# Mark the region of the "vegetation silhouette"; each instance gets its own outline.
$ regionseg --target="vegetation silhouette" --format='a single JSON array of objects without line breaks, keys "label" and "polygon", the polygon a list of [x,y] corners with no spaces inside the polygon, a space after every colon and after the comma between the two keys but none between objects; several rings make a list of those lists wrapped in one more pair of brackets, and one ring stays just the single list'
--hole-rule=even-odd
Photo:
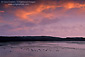
[{"label": "vegetation silhouette", "polygon": [[85,38],[81,37],[68,37],[64,38],[58,37],[46,36],[0,36],[0,42],[11,41],[85,41]]}]

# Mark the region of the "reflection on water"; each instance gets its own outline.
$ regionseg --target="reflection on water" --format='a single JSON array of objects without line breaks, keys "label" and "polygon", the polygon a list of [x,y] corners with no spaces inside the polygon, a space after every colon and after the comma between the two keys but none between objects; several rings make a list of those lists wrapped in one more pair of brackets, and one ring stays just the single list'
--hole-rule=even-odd
[{"label": "reflection on water", "polygon": [[71,42],[68,41],[66,42],[10,42],[0,43],[0,57],[85,57],[85,43],[83,40],[82,42],[76,41],[77,42],[73,41],[69,41]]}]

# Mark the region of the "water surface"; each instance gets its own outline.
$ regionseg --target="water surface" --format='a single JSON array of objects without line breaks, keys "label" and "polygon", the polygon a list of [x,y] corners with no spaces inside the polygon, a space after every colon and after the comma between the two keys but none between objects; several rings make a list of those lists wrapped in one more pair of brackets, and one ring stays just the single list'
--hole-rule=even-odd
[{"label": "water surface", "polygon": [[55,42],[50,41],[49,43],[49,41],[43,42],[38,42],[40,41],[35,42],[37,41],[33,42],[29,41],[31,42],[10,42],[0,43],[0,57],[85,57],[85,42],[83,41],[67,41],[59,42],[55,41]]}]

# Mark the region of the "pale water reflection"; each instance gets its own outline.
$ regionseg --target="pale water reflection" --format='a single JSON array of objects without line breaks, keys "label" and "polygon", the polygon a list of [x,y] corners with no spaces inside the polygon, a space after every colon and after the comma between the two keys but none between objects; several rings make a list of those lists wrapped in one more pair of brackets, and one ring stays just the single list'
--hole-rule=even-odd
[{"label": "pale water reflection", "polygon": [[82,42],[76,41],[77,42],[73,41],[69,41],[71,42],[68,41],[66,42],[10,42],[0,43],[0,57],[85,57],[85,43],[83,40]]}]

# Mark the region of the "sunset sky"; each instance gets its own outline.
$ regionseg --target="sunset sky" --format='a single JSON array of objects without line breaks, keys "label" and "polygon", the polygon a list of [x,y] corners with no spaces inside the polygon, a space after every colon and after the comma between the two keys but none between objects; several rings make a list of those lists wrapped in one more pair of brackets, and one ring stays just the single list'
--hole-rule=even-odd
[{"label": "sunset sky", "polygon": [[[85,0],[29,0],[27,5],[27,3],[25,2],[28,2],[26,1],[21,4],[21,5],[11,4],[13,3],[9,1],[8,2],[6,1],[1,1],[0,4],[0,36],[49,36],[64,37],[69,37],[67,36],[74,37],[85,37]],[[22,5],[23,3],[26,3],[26,4],[25,5]]]}]

